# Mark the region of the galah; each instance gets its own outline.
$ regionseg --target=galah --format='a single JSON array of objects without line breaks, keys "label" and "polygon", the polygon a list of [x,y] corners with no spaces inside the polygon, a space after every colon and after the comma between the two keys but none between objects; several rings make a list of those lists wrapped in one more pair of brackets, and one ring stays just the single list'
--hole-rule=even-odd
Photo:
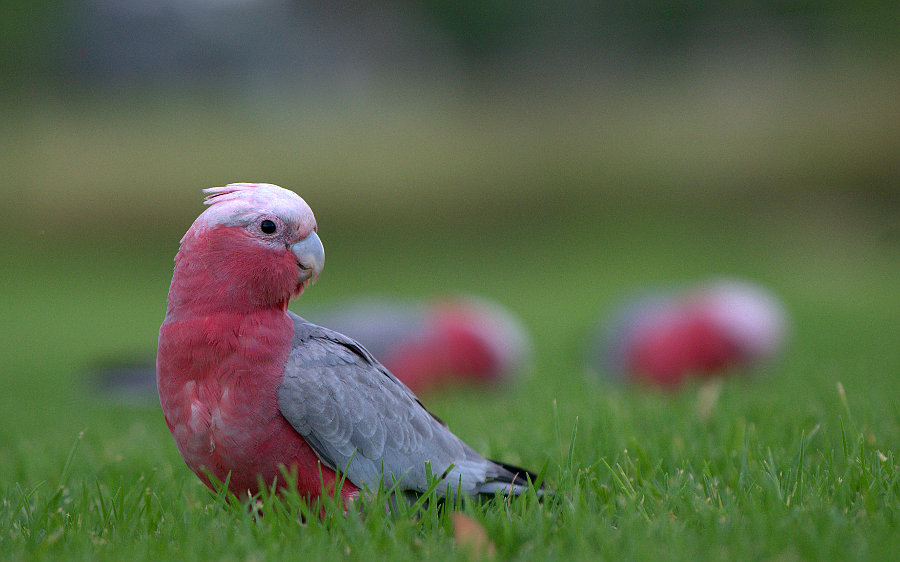
[{"label": "galah", "polygon": [[441,297],[426,301],[381,297],[365,297],[346,302],[337,307],[309,312],[307,318],[351,337],[360,342],[392,373],[415,393],[433,391],[448,387],[474,386],[480,388],[497,387],[527,369],[531,356],[530,339],[526,330],[513,314],[499,304],[480,297],[458,295]]},{"label": "galah", "polygon": [[779,300],[768,291],[753,283],[732,279],[718,279],[682,291],[664,292],[627,299],[619,314],[614,315],[593,342],[590,360],[594,371],[615,373],[627,380],[674,387],[692,378],[704,378],[724,373],[729,370],[756,366],[775,357],[783,346],[787,327],[787,316]]},{"label": "galah", "polygon": [[[441,479],[436,489],[440,494],[519,494],[534,475],[515,467],[485,459],[457,437],[359,343],[339,333],[308,322],[288,310],[288,304],[321,275],[325,254],[313,213],[304,200],[292,192],[271,184],[237,183],[205,190],[207,207],[181,239],[169,292],[167,311],[158,336],[157,384],[164,417],[184,461],[211,488],[210,475],[227,484],[233,493],[240,496],[257,492],[259,483],[291,485],[308,498],[337,493],[346,502],[380,486],[406,493],[421,493],[427,490],[429,473]],[[284,484],[282,469],[296,475],[296,482]]]}]

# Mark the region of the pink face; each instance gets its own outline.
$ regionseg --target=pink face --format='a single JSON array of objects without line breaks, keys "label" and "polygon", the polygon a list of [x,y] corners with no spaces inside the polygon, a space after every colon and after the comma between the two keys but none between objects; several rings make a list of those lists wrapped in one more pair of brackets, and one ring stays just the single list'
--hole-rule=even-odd
[{"label": "pink face", "polygon": [[292,298],[300,295],[310,283],[315,282],[324,264],[324,250],[316,232],[317,226],[312,211],[302,198],[292,192],[270,184],[231,184],[224,187],[208,189],[206,203],[210,206],[195,222],[182,240],[182,249],[193,248],[189,253],[197,256],[212,284],[210,290],[217,290],[233,303],[243,301],[253,304],[285,304]]}]

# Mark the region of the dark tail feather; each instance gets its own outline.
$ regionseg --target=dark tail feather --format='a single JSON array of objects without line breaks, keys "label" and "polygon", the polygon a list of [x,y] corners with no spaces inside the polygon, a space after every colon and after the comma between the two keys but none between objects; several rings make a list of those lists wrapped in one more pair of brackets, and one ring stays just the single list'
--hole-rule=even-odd
[{"label": "dark tail feather", "polygon": [[543,482],[538,483],[540,477],[535,473],[519,467],[495,461],[491,461],[498,466],[498,473],[489,477],[477,490],[477,494],[489,495],[493,496],[497,490],[506,495],[519,495],[525,492],[529,487],[529,481],[536,486],[535,490],[539,496],[549,495],[550,491],[546,489]]}]

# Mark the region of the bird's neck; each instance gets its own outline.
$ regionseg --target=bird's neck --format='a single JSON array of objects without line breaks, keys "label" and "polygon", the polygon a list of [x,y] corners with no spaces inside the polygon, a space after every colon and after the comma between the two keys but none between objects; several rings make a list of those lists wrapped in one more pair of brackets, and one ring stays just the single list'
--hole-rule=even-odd
[{"label": "bird's neck", "polygon": [[167,316],[200,316],[233,315],[244,316],[261,313],[272,312],[284,316],[291,298],[287,296],[279,300],[269,300],[261,302],[253,292],[252,288],[240,283],[229,283],[219,284],[205,276],[187,271],[179,272],[177,267],[168,294]]},{"label": "bird's neck", "polygon": [[242,244],[240,232],[221,229],[216,237],[209,239],[199,235],[185,237],[175,259],[175,267],[168,297],[167,316],[171,314],[213,315],[218,314],[249,314],[267,310],[285,312],[296,284],[296,266],[290,259],[283,263]]},{"label": "bird's neck", "polygon": [[[292,319],[280,307],[241,305],[224,308],[218,302],[206,300],[182,301],[171,300],[159,334],[160,351],[165,349],[167,373],[193,373],[192,378],[213,381],[231,380],[237,384],[246,376],[260,384],[265,380],[275,380],[283,368],[289,352],[294,331]],[[183,365],[192,365],[192,369],[183,369]]]}]

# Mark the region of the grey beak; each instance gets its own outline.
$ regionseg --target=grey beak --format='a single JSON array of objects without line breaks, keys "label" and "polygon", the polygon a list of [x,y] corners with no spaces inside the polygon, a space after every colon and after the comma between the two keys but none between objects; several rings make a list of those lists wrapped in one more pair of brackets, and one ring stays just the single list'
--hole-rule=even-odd
[{"label": "grey beak", "polygon": [[322,271],[324,266],[324,248],[321,241],[315,232],[311,232],[306,238],[295,243],[291,246],[291,250],[297,259],[300,272],[300,280],[303,281],[309,280],[311,284],[315,283]]}]

